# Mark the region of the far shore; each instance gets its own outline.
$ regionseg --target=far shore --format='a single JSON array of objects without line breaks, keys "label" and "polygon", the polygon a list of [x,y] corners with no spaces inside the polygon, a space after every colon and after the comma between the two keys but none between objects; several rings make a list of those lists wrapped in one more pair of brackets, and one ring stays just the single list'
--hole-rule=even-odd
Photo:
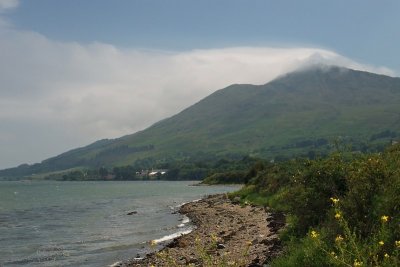
[{"label": "far shore", "polygon": [[285,224],[283,215],[271,213],[266,208],[234,203],[224,194],[210,196],[201,200],[183,205],[180,209],[180,213],[187,215],[195,226],[195,230],[188,234],[175,238],[162,249],[148,254],[142,259],[134,259],[120,265],[132,267],[139,266],[212,266],[216,265],[247,266],[262,266],[278,255],[282,251],[277,233]]},{"label": "far shore", "polygon": [[197,181],[199,182],[196,182],[190,185],[191,186],[223,186],[227,187],[226,186],[238,187],[242,187],[246,184],[230,183],[224,183],[212,184],[202,183],[202,181]]}]

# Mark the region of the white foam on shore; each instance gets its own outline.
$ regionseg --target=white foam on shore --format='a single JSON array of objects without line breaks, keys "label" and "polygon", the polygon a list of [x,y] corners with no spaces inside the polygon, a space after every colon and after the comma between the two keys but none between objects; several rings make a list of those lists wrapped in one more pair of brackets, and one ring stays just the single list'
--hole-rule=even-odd
[{"label": "white foam on shore", "polygon": [[115,267],[119,266],[121,266],[119,265],[123,263],[120,261],[118,261],[108,266],[109,267]]},{"label": "white foam on shore", "polygon": [[[191,229],[179,231],[175,233],[168,235],[165,236],[158,239],[153,240],[152,242],[154,242],[157,244],[174,239],[175,238],[188,234],[193,231],[193,228],[189,228]],[[190,221],[189,217],[183,214],[182,223],[176,226],[179,228],[181,228],[186,226]],[[191,203],[200,201],[203,199],[196,199],[194,200],[189,202],[185,202],[178,205],[174,207],[169,207],[171,208],[175,208],[175,209],[179,208],[188,203]]]},{"label": "white foam on shore", "polygon": [[176,227],[181,228],[183,227],[190,222],[190,219],[185,215],[183,215],[182,221],[183,222]]},{"label": "white foam on shore", "polygon": [[155,239],[154,242],[157,244],[163,242],[168,241],[181,236],[184,235],[188,234],[193,231],[191,230],[193,229],[189,229],[189,230],[178,231],[178,232],[165,236],[159,239]]},{"label": "white foam on shore", "polygon": [[182,224],[186,224],[190,222],[189,216],[188,218],[186,215],[184,215],[182,220]]}]

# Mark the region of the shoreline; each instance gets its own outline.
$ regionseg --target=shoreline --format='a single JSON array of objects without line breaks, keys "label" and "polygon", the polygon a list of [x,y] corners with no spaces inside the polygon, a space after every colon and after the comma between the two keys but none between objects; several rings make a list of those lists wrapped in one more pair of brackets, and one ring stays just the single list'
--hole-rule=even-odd
[{"label": "shoreline", "polygon": [[145,266],[212,266],[216,264],[224,264],[236,266],[262,266],[280,253],[281,248],[277,233],[285,224],[283,214],[271,214],[265,208],[248,205],[243,206],[233,202],[224,194],[210,195],[203,199],[183,204],[178,211],[188,217],[193,225],[193,230],[187,234],[181,235],[167,242],[163,243],[164,247],[147,254],[141,259],[133,259],[119,265],[128,267]]}]

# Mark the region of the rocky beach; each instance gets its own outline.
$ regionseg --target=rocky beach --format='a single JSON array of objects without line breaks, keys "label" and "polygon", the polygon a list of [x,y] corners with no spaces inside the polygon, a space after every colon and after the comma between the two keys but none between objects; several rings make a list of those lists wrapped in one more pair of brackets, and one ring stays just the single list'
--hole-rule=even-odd
[{"label": "rocky beach", "polygon": [[221,194],[208,197],[199,201],[188,203],[181,207],[180,212],[190,218],[195,227],[192,232],[174,239],[162,249],[148,254],[142,259],[133,260],[125,265],[130,267],[141,266],[262,266],[281,251],[280,243],[276,232],[284,226],[284,215],[271,213],[266,208],[240,204],[236,200],[230,200],[225,194]]}]

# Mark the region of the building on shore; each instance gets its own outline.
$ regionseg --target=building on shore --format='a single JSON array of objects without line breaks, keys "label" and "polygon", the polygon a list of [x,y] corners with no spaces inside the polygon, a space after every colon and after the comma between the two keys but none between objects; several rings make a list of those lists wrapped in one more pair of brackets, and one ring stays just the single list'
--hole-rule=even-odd
[{"label": "building on shore", "polygon": [[152,169],[150,170],[142,170],[138,172],[136,172],[136,175],[140,177],[149,177],[160,176],[164,175],[169,171],[166,169]]}]

